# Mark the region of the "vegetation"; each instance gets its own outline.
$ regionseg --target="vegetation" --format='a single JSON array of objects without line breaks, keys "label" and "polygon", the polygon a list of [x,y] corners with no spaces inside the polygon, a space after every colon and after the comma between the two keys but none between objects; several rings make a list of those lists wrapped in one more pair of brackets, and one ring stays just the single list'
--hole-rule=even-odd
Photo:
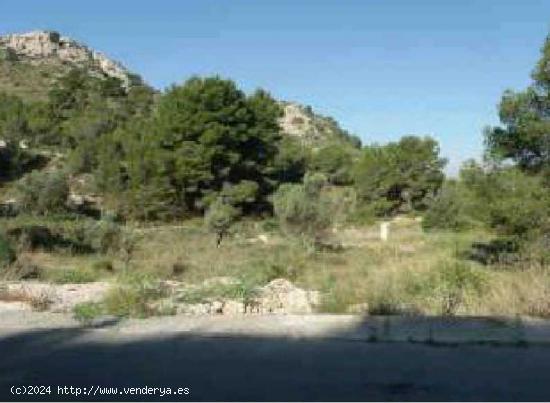
[{"label": "vegetation", "polygon": [[228,232],[231,225],[232,225],[239,215],[239,210],[230,204],[219,198],[217,201],[211,204],[205,215],[205,223],[209,230],[213,232],[217,235],[217,242],[216,240],[217,247],[220,247],[223,238]]},{"label": "vegetation", "polygon": [[[227,285],[197,288],[180,297],[189,304],[216,297],[248,299],[258,287],[280,276],[322,293],[321,311],[344,312],[360,309],[369,314],[502,315],[549,316],[550,208],[549,87],[550,40],[546,41],[530,87],[521,92],[505,91],[500,104],[501,126],[486,129],[486,155],[482,162],[468,161],[455,179],[445,178],[438,142],[430,137],[406,136],[392,143],[363,145],[327,117],[313,122],[313,131],[326,134],[330,141],[316,146],[281,133],[282,104],[261,88],[248,95],[231,80],[215,77],[193,77],[160,93],[137,81],[126,89],[119,80],[93,76],[82,68],[55,75],[45,67],[41,91],[15,90],[0,73],[0,78],[0,160],[0,269],[14,277],[67,284],[109,280],[114,286],[103,301],[76,306],[74,315],[85,322],[100,314],[139,317],[173,313],[173,308],[160,304],[166,296],[165,279],[195,283],[221,276],[235,279]],[[29,80],[36,85],[39,66],[29,67],[7,54],[0,54],[0,70],[18,77],[29,69]],[[390,227],[389,241],[379,240],[379,224],[383,219]]]},{"label": "vegetation", "polygon": [[34,214],[45,215],[63,212],[66,208],[67,199],[69,195],[69,187],[66,176],[63,172],[45,173],[34,171],[25,177],[19,184],[19,202],[21,211]]},{"label": "vegetation", "polygon": [[408,136],[395,143],[390,143],[384,146],[369,146],[364,148],[359,161],[355,167],[355,184],[359,197],[366,203],[374,205],[374,212],[380,216],[386,216],[398,213],[425,209],[427,205],[427,200],[439,190],[444,179],[443,168],[447,164],[445,160],[439,157],[439,147],[436,141],[428,137],[423,138]]},{"label": "vegetation", "polygon": [[330,201],[322,191],[326,183],[326,178],[321,174],[314,174],[305,176],[303,184],[288,184],[282,185],[274,195],[273,199],[275,215],[279,218],[281,227],[289,234],[297,236],[303,241],[311,246],[315,246],[320,240],[323,235],[323,231],[327,230],[331,226],[333,215],[332,217]]},{"label": "vegetation", "polygon": [[15,254],[12,247],[8,241],[4,236],[0,235],[0,269],[4,269],[6,267],[11,263],[12,263],[15,258]]},{"label": "vegetation", "polygon": [[319,172],[325,175],[330,183],[334,185],[350,185],[352,182],[352,170],[357,150],[343,145],[336,144],[332,144],[322,148],[314,153],[311,159],[310,169],[315,172]]}]

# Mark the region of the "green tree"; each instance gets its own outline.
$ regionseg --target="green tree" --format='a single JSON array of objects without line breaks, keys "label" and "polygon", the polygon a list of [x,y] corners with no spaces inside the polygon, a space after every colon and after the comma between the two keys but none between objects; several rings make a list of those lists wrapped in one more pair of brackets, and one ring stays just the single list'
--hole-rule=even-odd
[{"label": "green tree", "polygon": [[377,205],[376,214],[381,215],[391,214],[400,211],[407,211],[426,208],[428,198],[436,194],[442,183],[444,178],[443,168],[447,160],[440,158],[438,142],[429,137],[420,138],[413,136],[405,136],[398,142],[393,142],[383,146],[376,145],[364,148],[361,156],[354,169],[354,181],[359,198],[365,203]]},{"label": "green tree", "polygon": [[305,175],[303,184],[282,184],[273,196],[274,211],[280,222],[281,228],[290,235],[297,236],[303,240],[307,246],[314,247],[321,239],[324,235],[324,232],[332,225],[333,219],[333,214],[331,214],[331,207],[330,198],[323,193],[323,189],[326,183],[326,178],[321,173]]},{"label": "green tree", "polygon": [[280,106],[265,92],[260,90],[249,96],[240,91],[233,82],[216,77],[204,78],[194,77],[180,86],[174,86],[161,96],[153,116],[143,116],[115,130],[101,141],[96,176],[99,187],[109,192],[126,192],[129,196],[128,211],[143,211],[143,206],[130,207],[140,200],[146,200],[158,210],[162,207],[165,217],[199,213],[220,197],[231,199],[231,204],[247,213],[266,203],[267,197],[277,184],[276,160],[280,136],[277,120],[281,112]]},{"label": "green tree", "polygon": [[155,141],[161,150],[160,157],[170,184],[187,211],[195,211],[203,209],[224,189],[233,187],[244,181],[256,183],[257,190],[255,199],[248,199],[243,202],[243,209],[248,204],[259,203],[271,192],[274,184],[270,175],[272,171],[280,136],[277,120],[281,113],[278,104],[266,93],[260,90],[248,98],[233,82],[216,77],[202,78],[194,77],[181,86],[174,86],[161,97],[154,120],[155,134]]},{"label": "green tree", "polygon": [[347,146],[336,144],[330,144],[314,152],[311,159],[310,168],[312,171],[319,172],[327,176],[329,183],[337,185],[346,185],[352,183],[352,168],[357,151]]},{"label": "green tree", "polygon": [[270,176],[272,177],[275,183],[296,183],[301,182],[307,169],[308,162],[310,157],[310,150],[307,148],[294,138],[287,136],[280,141],[277,153],[272,163]]},{"label": "green tree", "polygon": [[39,215],[45,215],[64,211],[66,208],[66,204],[69,193],[68,181],[66,175],[62,172],[42,172],[34,171],[25,177],[18,187],[19,195],[19,203],[22,210],[28,212]]},{"label": "green tree", "polygon": [[488,224],[502,235],[526,239],[541,232],[550,230],[550,191],[542,185],[542,178],[528,175],[514,168],[506,168],[500,170],[489,172],[486,179],[484,191],[477,186],[478,191],[482,197],[482,202],[489,206]]},{"label": "green tree", "polygon": [[503,95],[499,107],[499,115],[503,126],[488,128],[485,133],[485,139],[488,153],[493,157],[501,159],[513,159],[522,169],[534,172],[548,171],[550,166],[550,122],[548,118],[550,114],[550,35],[546,40],[542,50],[542,55],[532,74],[533,83],[524,91],[518,92],[507,90]]},{"label": "green tree", "polygon": [[469,192],[462,182],[454,180],[447,180],[443,185],[441,189],[431,202],[423,218],[422,225],[424,229],[444,229],[456,231],[460,231],[470,228],[475,225],[475,221],[471,214],[473,205],[471,197],[468,197]]},{"label": "green tree", "polygon": [[13,249],[7,239],[3,234],[0,234],[0,269],[4,269],[6,267],[15,260],[15,254]]},{"label": "green tree", "polygon": [[5,94],[0,93],[0,139],[6,141],[19,141],[24,139],[28,133],[28,127],[26,115],[26,108],[24,103],[19,98]]},{"label": "green tree", "polygon": [[36,162],[36,158],[25,150],[22,150],[19,146],[17,142],[11,141],[7,141],[4,145],[0,147],[0,184],[3,182],[15,179],[21,175],[27,170]]},{"label": "green tree", "polygon": [[217,247],[220,247],[224,236],[228,234],[230,228],[237,219],[241,213],[239,209],[235,207],[220,197],[210,205],[205,214],[204,219],[205,224],[208,230],[216,234],[216,241]]}]

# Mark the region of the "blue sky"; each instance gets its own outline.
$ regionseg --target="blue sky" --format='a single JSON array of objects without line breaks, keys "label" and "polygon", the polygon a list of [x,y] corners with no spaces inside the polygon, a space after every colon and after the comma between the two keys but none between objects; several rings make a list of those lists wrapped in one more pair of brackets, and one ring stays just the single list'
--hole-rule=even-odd
[{"label": "blue sky", "polygon": [[452,1],[432,0],[348,0],[203,0],[111,1],[39,0],[13,1],[3,0],[0,33],[19,32],[37,29],[53,29],[79,40],[123,63],[158,89],[182,81],[193,74],[218,74],[235,79],[246,91],[262,86],[279,98],[308,104],[321,113],[333,116],[348,130],[360,136],[365,143],[394,140],[405,134],[430,134],[440,141],[443,155],[450,159],[449,172],[454,173],[463,160],[482,155],[482,127],[498,122],[496,105],[504,88],[525,88],[550,25],[550,1],[530,0],[456,0]]}]

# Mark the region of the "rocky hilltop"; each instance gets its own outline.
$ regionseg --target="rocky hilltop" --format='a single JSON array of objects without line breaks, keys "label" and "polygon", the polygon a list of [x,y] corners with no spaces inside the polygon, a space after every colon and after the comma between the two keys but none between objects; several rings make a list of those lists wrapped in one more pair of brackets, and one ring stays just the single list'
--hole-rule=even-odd
[{"label": "rocky hilltop", "polygon": [[[100,77],[112,77],[120,79],[127,88],[135,82],[141,82],[139,76],[128,71],[121,63],[111,60],[102,53],[94,50],[79,42],[53,31],[31,31],[33,32],[0,36],[0,92],[16,95],[26,100],[34,101],[38,99],[44,99],[58,78],[73,68],[84,68],[92,75]],[[297,139],[307,147],[317,148],[334,143],[344,143],[355,147],[359,145],[359,140],[342,129],[334,119],[316,113],[309,107],[293,102],[281,102],[284,114],[279,123],[284,133]]]},{"label": "rocky hilltop", "polygon": [[26,60],[32,63],[42,63],[49,60],[56,59],[61,62],[78,67],[86,67],[104,75],[117,78],[121,80],[128,86],[130,74],[123,65],[110,59],[100,52],[95,51],[80,43],[70,38],[62,36],[58,33],[54,31],[34,31],[28,33],[0,36],[0,48],[4,49],[7,57],[19,60]]},{"label": "rocky hilltop", "polygon": [[311,107],[302,105],[295,102],[281,102],[284,111],[284,115],[279,121],[282,131],[286,134],[296,138],[301,141],[304,145],[314,148],[332,143],[347,143],[354,147],[360,146],[360,140],[343,129],[339,125],[333,118],[320,115],[314,112]]},{"label": "rocky hilltop", "polygon": [[61,35],[54,31],[34,31],[26,33],[0,36],[0,60],[10,62],[24,62],[34,65],[63,65],[70,67],[86,68],[93,74],[101,76],[118,78],[123,81],[125,87],[129,86],[132,75],[123,65],[110,59],[103,54],[92,49],[70,38]]}]

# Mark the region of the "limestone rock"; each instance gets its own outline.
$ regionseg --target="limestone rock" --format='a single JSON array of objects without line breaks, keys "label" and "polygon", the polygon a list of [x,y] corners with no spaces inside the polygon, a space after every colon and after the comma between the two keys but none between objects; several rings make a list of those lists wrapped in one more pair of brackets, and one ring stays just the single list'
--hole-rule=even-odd
[{"label": "limestone rock", "polygon": [[368,303],[364,302],[365,303],[361,303],[350,305],[346,310],[347,313],[356,314],[368,314],[369,312],[369,307]]},{"label": "limestone rock", "polygon": [[224,303],[223,301],[214,301],[211,303],[210,312],[213,314],[221,314],[223,313]]},{"label": "limestone rock", "polygon": [[207,315],[211,314],[211,303],[205,303],[189,304],[185,303],[183,304],[178,304],[176,309],[176,313],[179,314],[190,315],[194,316],[199,315]]},{"label": "limestone rock", "polygon": [[244,303],[239,301],[232,300],[228,300],[224,302],[223,311],[223,315],[233,316],[240,315],[244,314]]},{"label": "limestone rock", "polygon": [[35,64],[50,60],[57,60],[61,62],[73,65],[75,67],[88,67],[103,75],[120,79],[127,88],[130,84],[130,75],[127,69],[119,63],[110,59],[103,54],[90,49],[86,46],[70,38],[62,36],[59,33],[51,31],[34,31],[32,32],[0,36],[0,48],[13,53],[18,60],[29,61]]},{"label": "limestone rock", "polygon": [[280,278],[272,281],[258,290],[258,296],[256,299],[262,313],[302,314],[312,313],[320,301],[320,293],[317,291],[307,291],[296,286],[286,279]]},{"label": "limestone rock", "polygon": [[280,104],[283,110],[283,115],[279,120],[279,125],[283,133],[297,139],[304,145],[315,149],[322,146],[335,143],[346,143],[354,147],[360,146],[360,140],[356,137],[351,136],[348,132],[341,128],[337,122],[333,118],[314,113],[311,107],[302,105],[294,102],[281,102]]}]

